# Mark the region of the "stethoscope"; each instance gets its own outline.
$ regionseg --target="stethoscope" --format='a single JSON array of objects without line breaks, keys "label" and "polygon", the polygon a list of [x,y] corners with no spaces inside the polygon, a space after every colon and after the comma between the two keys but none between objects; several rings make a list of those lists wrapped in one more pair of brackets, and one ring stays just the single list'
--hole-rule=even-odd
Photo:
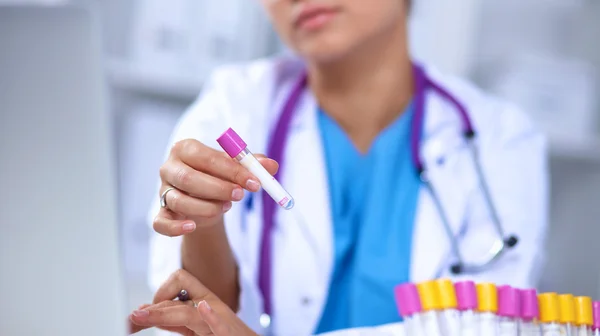
[{"label": "stethoscope", "polygon": [[[444,228],[449,238],[451,250],[457,261],[449,266],[452,274],[478,273],[483,271],[498,259],[507,249],[515,246],[519,240],[515,235],[505,236],[497,211],[492,201],[488,186],[483,174],[474,140],[476,134],[471,121],[464,106],[446,90],[430,79],[422,68],[413,64],[415,83],[414,114],[411,123],[411,136],[410,143],[412,160],[420,179],[430,193]],[[457,239],[452,230],[447,216],[436,190],[428,178],[427,169],[421,159],[419,149],[423,123],[425,115],[425,95],[428,88],[434,91],[454,106],[461,120],[462,126],[462,133],[470,149],[486,205],[489,209],[493,225],[497,233],[498,238],[488,252],[488,257],[482,262],[477,264],[465,262],[461,255]],[[264,191],[263,194],[262,210],[263,220],[263,226],[261,240],[259,271],[259,286],[263,299],[263,313],[260,318],[260,324],[269,334],[272,320],[272,267],[271,263],[272,251],[271,237],[273,231],[275,214],[277,206]],[[291,121],[307,84],[307,75],[303,74],[299,81],[294,87],[284,105],[278,121],[272,134],[267,152],[268,157],[279,162],[280,169],[274,177],[279,179],[284,164],[283,159]]]}]

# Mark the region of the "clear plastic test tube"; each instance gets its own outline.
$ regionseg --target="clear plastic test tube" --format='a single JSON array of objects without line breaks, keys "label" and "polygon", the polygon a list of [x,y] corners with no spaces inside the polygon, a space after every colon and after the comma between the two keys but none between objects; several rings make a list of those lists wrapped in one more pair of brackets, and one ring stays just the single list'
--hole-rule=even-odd
[{"label": "clear plastic test tube", "polygon": [[480,283],[476,285],[478,302],[479,330],[479,335],[484,336],[498,336],[498,331],[497,306],[498,301],[497,298],[497,289],[494,283]]},{"label": "clear plastic test tube", "polygon": [[558,295],[555,293],[543,293],[538,295],[539,306],[540,310],[540,320],[542,328],[542,336],[561,336],[560,315]]},{"label": "clear plastic test tube", "polygon": [[575,304],[574,300],[573,295],[569,294],[560,294],[559,297],[560,315],[560,319],[561,327],[563,331],[563,335],[570,336],[575,336],[575,324],[576,320],[575,315]]},{"label": "clear plastic test tube", "polygon": [[423,311],[422,315],[423,319],[422,318],[425,334],[428,336],[440,336],[444,335],[440,327],[439,318],[440,305],[438,289],[436,285],[435,281],[426,281],[417,284],[417,288],[420,298]]},{"label": "clear plastic test tube", "polygon": [[289,210],[293,208],[295,203],[292,197],[281,185],[262,165],[250,151],[242,138],[230,127],[216,140],[219,144],[228,155],[236,160],[253,174],[260,182],[262,187],[272,199],[284,209]]},{"label": "clear plastic test tube", "polygon": [[498,306],[499,334],[501,336],[514,336],[519,334],[520,308],[520,293],[518,289],[507,286],[498,287]]},{"label": "clear plastic test tube", "polygon": [[575,304],[575,320],[577,336],[591,336],[591,331],[594,321],[593,322],[592,302],[591,298],[586,296],[579,296],[574,298]]},{"label": "clear plastic test tube", "polygon": [[479,323],[478,314],[476,310],[478,306],[476,287],[474,281],[464,281],[455,283],[455,290],[457,298],[457,307],[460,313],[460,336],[479,336]]},{"label": "clear plastic test tube", "polygon": [[593,320],[592,335],[595,336],[600,336],[600,301],[594,301],[592,305],[593,307]]},{"label": "clear plastic test tube", "polygon": [[405,283],[395,287],[394,291],[396,302],[400,315],[403,319],[404,330],[406,335],[425,336],[429,336],[424,333],[422,317],[422,308],[417,288],[413,283]]},{"label": "clear plastic test tube", "polygon": [[445,336],[461,336],[460,325],[460,316],[457,307],[457,300],[454,285],[450,279],[440,279],[435,281],[438,288],[441,311],[439,316],[442,331]]},{"label": "clear plastic test tube", "polygon": [[539,323],[539,305],[538,301],[537,292],[535,289],[524,289],[520,290],[521,312],[521,318],[519,330],[519,336],[541,336],[541,327]]}]

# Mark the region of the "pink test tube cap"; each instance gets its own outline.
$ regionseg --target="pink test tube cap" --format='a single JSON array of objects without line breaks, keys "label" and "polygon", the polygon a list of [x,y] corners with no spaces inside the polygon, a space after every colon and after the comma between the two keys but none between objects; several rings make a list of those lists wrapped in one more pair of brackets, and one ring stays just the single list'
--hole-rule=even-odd
[{"label": "pink test tube cap", "polygon": [[476,287],[474,281],[463,281],[455,283],[455,290],[457,298],[457,306],[458,310],[463,311],[472,310],[476,310],[478,306]]},{"label": "pink test tube cap", "polygon": [[593,329],[596,330],[600,329],[600,301],[594,301],[592,305],[593,309]]},{"label": "pink test tube cap", "polygon": [[537,293],[536,289],[526,289],[520,290],[521,312],[520,316],[525,320],[531,320],[539,318],[539,309]]},{"label": "pink test tube cap", "polygon": [[502,286],[498,288],[498,310],[497,314],[500,316],[513,318],[520,316],[521,305],[520,298],[521,293],[518,289],[508,286]]},{"label": "pink test tube cap", "polygon": [[230,157],[234,158],[242,152],[247,146],[247,145],[237,133],[231,128],[228,129],[216,140],[223,149]]},{"label": "pink test tube cap", "polygon": [[417,288],[414,284],[410,283],[405,283],[394,287],[394,293],[399,313],[403,317],[408,317],[414,314],[422,311],[422,308]]}]

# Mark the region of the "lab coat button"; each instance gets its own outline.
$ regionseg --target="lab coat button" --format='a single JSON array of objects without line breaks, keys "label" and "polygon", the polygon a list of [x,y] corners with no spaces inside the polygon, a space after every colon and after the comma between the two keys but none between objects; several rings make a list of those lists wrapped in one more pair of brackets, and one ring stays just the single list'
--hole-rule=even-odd
[{"label": "lab coat button", "polygon": [[311,305],[312,301],[309,297],[303,297],[301,302],[303,306]]}]

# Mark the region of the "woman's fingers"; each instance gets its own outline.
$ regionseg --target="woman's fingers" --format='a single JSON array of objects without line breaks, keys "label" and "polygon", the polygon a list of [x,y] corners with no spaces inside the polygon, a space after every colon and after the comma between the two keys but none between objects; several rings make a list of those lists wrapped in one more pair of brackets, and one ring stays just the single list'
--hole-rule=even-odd
[{"label": "woman's fingers", "polygon": [[199,171],[226,181],[234,183],[250,191],[255,192],[259,190],[260,186],[257,178],[252,175],[249,171],[240,164],[228,156],[223,152],[208,147],[197,141],[185,141],[174,145],[175,157],[195,170]]},{"label": "woman's fingers", "polygon": [[167,185],[172,186],[194,197],[202,199],[221,201],[240,201],[243,197],[244,193],[242,187],[234,183],[219,178],[208,172],[204,172],[198,171],[181,161],[169,160],[161,167],[160,174],[163,181]]},{"label": "woman's fingers", "polygon": [[171,275],[167,281],[156,291],[153,301],[155,304],[160,302],[173,300],[178,295],[181,290],[185,289],[189,293],[191,298],[197,302],[200,300],[204,300],[213,294],[193,276],[183,269],[180,269]]},{"label": "woman's fingers", "polygon": [[141,331],[150,328],[148,327],[136,325],[131,316],[129,319],[128,328],[129,332],[128,330],[129,335],[137,333]]},{"label": "woman's fingers", "polygon": [[129,334],[135,334],[141,331],[151,328],[155,327],[160,329],[181,335],[191,335],[189,336],[195,335],[193,334],[195,333],[186,327],[173,327],[151,326],[142,326],[138,325],[134,322],[133,321],[134,317],[130,317],[129,326]]},{"label": "woman's fingers", "polygon": [[223,321],[220,317],[209,305],[206,301],[201,301],[198,305],[197,310],[204,321],[210,328],[210,329],[215,336],[232,336],[230,326]]},{"label": "woman's fingers", "polygon": [[275,175],[277,172],[279,168],[279,164],[274,160],[264,157],[266,156],[260,155],[256,155],[258,160],[265,168],[271,175]]},{"label": "woman's fingers", "polygon": [[131,317],[134,323],[141,326],[152,327],[186,327],[192,329],[196,329],[204,322],[194,307],[190,305],[177,305],[175,306],[152,309],[137,310]]},{"label": "woman's fingers", "polygon": [[[217,201],[193,197],[177,189],[171,189],[165,195],[165,202],[169,210],[187,217],[213,218],[221,215],[230,209],[232,205],[230,201]],[[166,185],[161,188],[161,195],[170,187]]]},{"label": "woman's fingers", "polygon": [[[147,304],[142,305],[136,310],[130,314],[129,321],[129,329],[130,335],[146,329],[153,327],[149,325],[138,325],[137,322],[143,323],[139,319],[144,317],[146,314],[145,310],[157,309],[161,308],[174,306],[178,305],[182,305],[183,303],[176,301],[165,301],[155,305]],[[172,329],[168,331],[173,331]],[[178,332],[177,330],[173,332]]]},{"label": "woman's fingers", "polygon": [[196,228],[196,224],[194,221],[182,219],[174,213],[168,209],[163,209],[161,208],[158,215],[154,218],[153,225],[153,229],[160,234],[165,236],[174,237],[179,236],[193,232]]}]

